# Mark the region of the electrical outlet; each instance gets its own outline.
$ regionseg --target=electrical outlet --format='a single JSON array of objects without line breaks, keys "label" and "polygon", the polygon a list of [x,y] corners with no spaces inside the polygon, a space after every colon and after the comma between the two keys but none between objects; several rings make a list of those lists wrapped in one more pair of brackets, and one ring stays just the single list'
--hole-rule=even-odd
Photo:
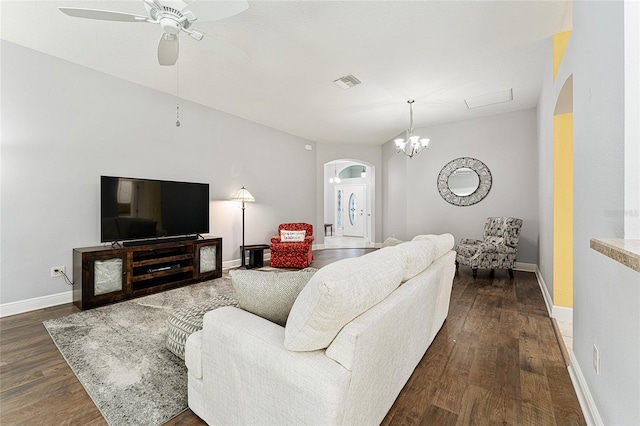
[{"label": "electrical outlet", "polygon": [[55,277],[62,276],[64,275],[62,274],[66,272],[65,267],[66,266],[57,266],[51,268],[51,277]]},{"label": "electrical outlet", "polygon": [[598,376],[600,373],[600,358],[599,351],[596,345],[594,343],[593,348],[593,366],[596,373]]}]

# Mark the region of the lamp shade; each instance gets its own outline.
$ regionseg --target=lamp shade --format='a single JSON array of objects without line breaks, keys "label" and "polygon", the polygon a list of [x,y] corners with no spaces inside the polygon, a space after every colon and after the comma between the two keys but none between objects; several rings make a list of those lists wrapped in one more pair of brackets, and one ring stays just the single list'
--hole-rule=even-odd
[{"label": "lamp shade", "polygon": [[255,202],[255,199],[244,186],[235,194],[235,195],[231,197],[231,200],[237,201],[248,202]]}]

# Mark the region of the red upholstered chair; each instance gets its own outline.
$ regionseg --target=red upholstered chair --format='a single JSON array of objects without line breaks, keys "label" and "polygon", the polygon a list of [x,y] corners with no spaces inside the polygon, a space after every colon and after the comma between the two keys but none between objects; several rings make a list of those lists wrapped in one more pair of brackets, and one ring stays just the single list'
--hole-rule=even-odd
[{"label": "red upholstered chair", "polygon": [[[305,223],[286,223],[278,225],[278,235],[271,238],[271,243],[270,247],[271,257],[270,263],[272,267],[304,268],[308,267],[313,259],[312,244],[314,240],[313,233],[313,225]],[[292,231],[306,231],[304,241],[298,242],[293,242],[281,241],[281,230]]]}]

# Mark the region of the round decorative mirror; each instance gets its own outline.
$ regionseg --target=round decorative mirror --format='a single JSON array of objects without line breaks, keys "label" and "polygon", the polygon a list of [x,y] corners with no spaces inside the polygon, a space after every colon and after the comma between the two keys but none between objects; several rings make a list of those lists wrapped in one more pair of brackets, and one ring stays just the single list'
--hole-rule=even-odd
[{"label": "round decorative mirror", "polygon": [[469,206],[477,203],[486,197],[492,185],[492,176],[487,166],[479,160],[467,157],[462,157],[453,160],[445,165],[439,173],[437,184],[438,190],[443,199],[451,204],[459,206]]},{"label": "round decorative mirror", "polygon": [[476,191],[480,183],[479,175],[471,169],[466,167],[462,167],[454,171],[449,177],[447,182],[451,192],[458,196],[467,196]]}]

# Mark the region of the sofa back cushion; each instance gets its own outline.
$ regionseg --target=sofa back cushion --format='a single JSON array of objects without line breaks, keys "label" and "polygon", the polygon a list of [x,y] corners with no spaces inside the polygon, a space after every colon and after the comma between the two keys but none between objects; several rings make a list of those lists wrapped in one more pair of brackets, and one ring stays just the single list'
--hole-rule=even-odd
[{"label": "sofa back cushion", "polygon": [[344,326],[356,317],[378,303],[399,286],[404,274],[406,256],[404,252],[396,247],[387,247],[360,257],[341,260],[323,267],[311,278],[294,303],[286,323],[284,344],[287,349],[293,351],[312,351],[326,348]]},{"label": "sofa back cushion", "polygon": [[405,282],[417,275],[429,267],[430,264],[437,258],[436,253],[436,246],[434,242],[430,240],[424,240],[420,241],[415,241],[405,242],[398,245],[396,247],[405,253],[405,261],[404,272],[402,282]]},{"label": "sofa back cushion", "polygon": [[452,234],[446,233],[445,234],[437,235],[432,234],[422,235],[415,236],[411,241],[423,241],[427,240],[435,243],[436,250],[435,257],[439,258],[449,251],[452,250],[455,244],[455,240]]}]

